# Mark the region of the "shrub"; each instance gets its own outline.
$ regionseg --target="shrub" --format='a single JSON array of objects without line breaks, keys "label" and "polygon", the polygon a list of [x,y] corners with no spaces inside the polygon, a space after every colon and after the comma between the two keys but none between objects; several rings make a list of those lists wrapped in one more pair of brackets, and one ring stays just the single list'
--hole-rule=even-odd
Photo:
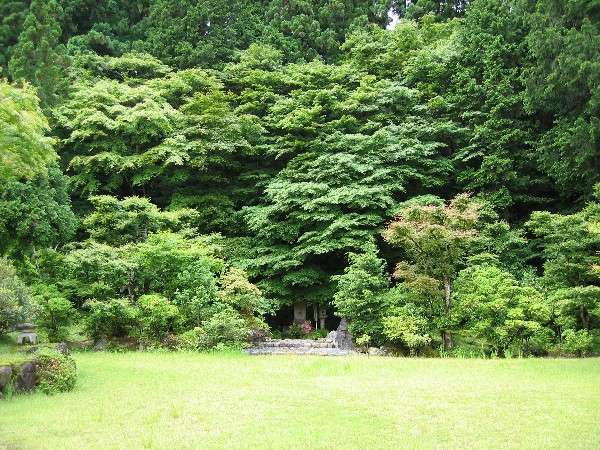
[{"label": "shrub", "polygon": [[217,312],[214,306],[217,296],[217,289],[215,277],[211,271],[209,264],[203,260],[199,260],[194,262],[181,271],[177,276],[178,289],[174,296],[174,302],[178,307],[181,315],[182,323],[186,326],[198,326]]},{"label": "shrub", "polygon": [[455,285],[455,310],[457,318],[465,325],[465,331],[482,342],[490,351],[503,352],[508,349],[512,354],[537,353],[544,351],[540,346],[547,346],[548,333],[546,325],[550,320],[551,314],[550,306],[543,294],[533,287],[521,284],[512,274],[494,266],[483,265],[471,267],[461,271]]},{"label": "shrub", "polygon": [[333,297],[333,302],[339,315],[349,320],[351,332],[355,335],[369,334],[375,341],[379,341],[382,335],[381,315],[384,310],[384,295],[389,286],[389,281],[385,273],[385,261],[379,258],[374,250],[359,254],[352,253],[348,254],[349,264],[343,274],[332,277],[333,281],[337,283],[337,289]]},{"label": "shrub", "polygon": [[199,327],[195,327],[195,328],[184,332],[178,335],[174,338],[173,348],[177,350],[192,351],[200,349],[202,343],[206,342],[205,333],[203,329]]},{"label": "shrub", "polygon": [[363,351],[367,353],[371,342],[371,337],[367,334],[363,334],[356,338],[355,342],[358,348]]},{"label": "shrub", "polygon": [[284,331],[283,336],[285,338],[293,339],[297,339],[305,337],[305,335],[304,331],[301,326],[302,325],[296,324],[292,324]]},{"label": "shrub", "polygon": [[159,295],[154,294],[150,294],[139,297],[138,304],[140,314],[139,319],[142,337],[148,341],[159,342],[165,338],[168,332],[173,330],[176,322],[179,316],[179,312],[177,306],[173,305],[165,298]]},{"label": "shrub", "polygon": [[230,308],[228,308],[219,312],[204,323],[204,327],[205,334],[201,336],[200,347],[204,349],[214,348],[219,344],[223,344],[230,347],[241,347],[247,340],[250,330],[247,328],[244,320],[238,312]]},{"label": "shrub", "polygon": [[18,323],[27,319],[31,312],[31,301],[29,291],[17,276],[15,270],[9,261],[4,258],[0,258],[0,335],[10,331],[12,327]]},{"label": "shrub", "polygon": [[301,328],[304,334],[307,335],[311,333],[313,331],[312,326],[310,322],[306,320],[301,324]]},{"label": "shrub", "polygon": [[36,319],[36,324],[47,332],[49,341],[58,341],[66,339],[68,335],[68,327],[73,321],[75,315],[75,311],[70,301],[63,297],[56,288],[55,286],[37,286],[35,295],[36,307],[35,315]]},{"label": "shrub", "polygon": [[88,335],[94,338],[106,337],[106,338],[127,336],[136,326],[138,322],[138,311],[125,299],[112,299],[104,302],[98,301],[90,301],[85,304],[90,311],[85,318],[84,323],[85,328]]},{"label": "shrub", "polygon": [[570,329],[563,332],[563,342],[561,347],[564,352],[581,356],[586,356],[591,350],[593,342],[593,337],[588,330],[583,329],[577,331]]},{"label": "shrub", "polygon": [[221,288],[218,295],[220,300],[224,303],[229,305],[244,315],[251,316],[254,314],[263,314],[270,310],[270,306],[257,287],[249,281],[246,273],[240,269],[233,267],[227,270],[220,278],[220,284]]},{"label": "shrub", "polygon": [[64,355],[56,350],[46,349],[41,349],[36,356],[37,371],[39,382],[39,389],[43,392],[50,395],[56,393],[69,391],[73,389],[76,382],[77,374],[76,363],[71,357]]},{"label": "shrub", "polygon": [[398,311],[394,316],[385,317],[383,320],[384,333],[387,338],[391,341],[402,345],[408,348],[412,355],[419,349],[428,345],[432,341],[428,333],[427,335],[427,320],[418,314],[414,309],[408,306]]},{"label": "shrub", "polygon": [[327,336],[328,332],[326,329],[317,329],[312,331],[305,336],[307,339],[311,339],[316,340],[324,338]]}]

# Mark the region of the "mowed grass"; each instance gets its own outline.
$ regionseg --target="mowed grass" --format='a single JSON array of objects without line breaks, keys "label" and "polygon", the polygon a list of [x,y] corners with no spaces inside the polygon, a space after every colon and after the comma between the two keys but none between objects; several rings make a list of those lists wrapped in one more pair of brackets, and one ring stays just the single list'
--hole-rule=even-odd
[{"label": "mowed grass", "polygon": [[296,449],[458,448],[600,448],[600,360],[545,360],[541,359],[505,360],[409,359],[352,357],[342,358],[304,357],[256,357],[226,354],[205,355],[184,353],[89,353],[76,355],[80,374],[76,390],[50,397],[41,394],[23,395],[0,403],[0,448],[33,449],[241,448]]}]

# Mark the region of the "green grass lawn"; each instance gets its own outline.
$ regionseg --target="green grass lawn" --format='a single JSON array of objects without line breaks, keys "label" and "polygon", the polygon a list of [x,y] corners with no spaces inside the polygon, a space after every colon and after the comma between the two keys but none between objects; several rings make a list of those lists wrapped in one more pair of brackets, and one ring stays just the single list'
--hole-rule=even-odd
[{"label": "green grass lawn", "polygon": [[42,394],[24,395],[0,403],[0,448],[34,449],[193,448],[350,449],[403,448],[600,448],[600,360],[545,360],[541,359],[497,360],[288,357],[255,357],[225,354],[205,355],[182,353],[88,353],[76,355],[80,375],[76,389],[72,392],[49,397]]}]

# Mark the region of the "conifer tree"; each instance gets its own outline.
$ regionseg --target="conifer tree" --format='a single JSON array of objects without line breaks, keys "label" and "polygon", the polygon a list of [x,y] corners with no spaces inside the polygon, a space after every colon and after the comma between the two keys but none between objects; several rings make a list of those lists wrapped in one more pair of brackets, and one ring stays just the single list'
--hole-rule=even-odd
[{"label": "conifer tree", "polygon": [[56,0],[33,0],[17,43],[13,48],[12,57],[9,63],[9,72],[14,80],[26,80],[38,88],[38,94],[43,105],[47,106],[55,103],[58,94],[66,84],[65,71],[68,62],[65,46],[59,43],[62,32],[60,24],[62,9]]}]

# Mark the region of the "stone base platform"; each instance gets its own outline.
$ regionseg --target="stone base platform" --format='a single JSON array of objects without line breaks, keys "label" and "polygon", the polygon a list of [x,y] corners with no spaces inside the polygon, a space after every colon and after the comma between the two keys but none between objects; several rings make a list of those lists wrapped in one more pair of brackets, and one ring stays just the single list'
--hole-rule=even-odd
[{"label": "stone base platform", "polygon": [[356,353],[351,350],[337,348],[333,340],[329,339],[310,340],[304,339],[269,339],[261,342],[255,346],[246,350],[247,353],[253,355],[286,355],[290,354],[303,355],[336,356],[344,356]]}]

